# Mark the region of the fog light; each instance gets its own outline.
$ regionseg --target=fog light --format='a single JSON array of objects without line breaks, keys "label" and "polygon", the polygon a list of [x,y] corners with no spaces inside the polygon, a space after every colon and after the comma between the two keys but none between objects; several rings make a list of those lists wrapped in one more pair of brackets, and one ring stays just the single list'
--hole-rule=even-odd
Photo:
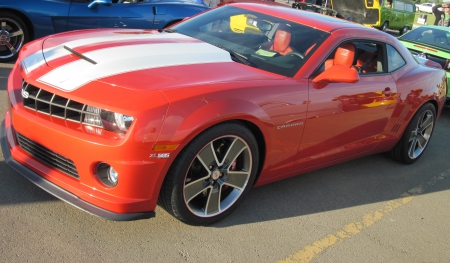
[{"label": "fog light", "polygon": [[118,180],[118,174],[114,169],[113,167],[110,167],[108,171],[108,180],[115,185],[117,184]]},{"label": "fog light", "polygon": [[115,169],[113,167],[106,163],[99,163],[96,169],[99,180],[104,184],[112,187],[117,185],[119,176]]}]

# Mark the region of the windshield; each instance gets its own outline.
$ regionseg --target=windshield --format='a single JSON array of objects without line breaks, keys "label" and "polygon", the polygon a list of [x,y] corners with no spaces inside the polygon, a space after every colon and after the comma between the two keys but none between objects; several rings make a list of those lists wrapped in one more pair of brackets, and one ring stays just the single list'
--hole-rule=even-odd
[{"label": "windshield", "polygon": [[436,28],[420,27],[398,38],[401,40],[414,42],[428,45],[429,46],[438,47],[438,48],[450,50],[450,44],[449,40],[450,34],[450,30],[444,27],[442,29]]},{"label": "windshield", "polygon": [[274,73],[290,77],[294,76],[311,55],[323,42],[330,35],[322,31],[275,17],[243,9],[230,6],[225,6],[220,8],[212,10],[188,20],[171,28],[177,32],[206,42],[228,51],[233,60],[240,63]]}]

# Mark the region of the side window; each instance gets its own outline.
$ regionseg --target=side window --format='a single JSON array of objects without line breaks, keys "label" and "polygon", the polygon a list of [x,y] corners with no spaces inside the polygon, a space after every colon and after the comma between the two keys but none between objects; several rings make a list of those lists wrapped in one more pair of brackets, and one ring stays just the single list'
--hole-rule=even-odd
[{"label": "side window", "polygon": [[400,1],[394,1],[394,9],[403,11],[404,9],[405,11],[405,3]]},{"label": "side window", "polygon": [[397,50],[390,45],[387,45],[387,49],[388,65],[388,71],[391,72],[392,72],[400,68],[406,64],[405,60],[402,57]]},{"label": "side window", "polygon": [[414,12],[413,4],[411,3],[406,3],[405,10],[409,12]]},{"label": "side window", "polygon": [[377,42],[363,41],[349,41],[340,44],[328,57],[314,75],[317,75],[335,65],[345,66],[356,70],[361,76],[364,75],[381,73],[385,72],[386,64],[383,54],[383,44]]}]

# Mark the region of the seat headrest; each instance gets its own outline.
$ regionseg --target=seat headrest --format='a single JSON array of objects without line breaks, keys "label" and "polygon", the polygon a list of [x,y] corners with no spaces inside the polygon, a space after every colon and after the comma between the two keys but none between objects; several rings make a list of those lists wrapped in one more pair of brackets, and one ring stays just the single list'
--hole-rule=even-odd
[{"label": "seat headrest", "polygon": [[338,47],[335,53],[334,61],[334,65],[341,65],[347,67],[351,67],[353,63],[355,56],[356,47],[351,43],[345,43]]},{"label": "seat headrest", "polygon": [[291,32],[290,27],[284,24],[280,24],[275,34],[274,41],[273,50],[279,52],[283,52],[290,46],[291,36]]}]

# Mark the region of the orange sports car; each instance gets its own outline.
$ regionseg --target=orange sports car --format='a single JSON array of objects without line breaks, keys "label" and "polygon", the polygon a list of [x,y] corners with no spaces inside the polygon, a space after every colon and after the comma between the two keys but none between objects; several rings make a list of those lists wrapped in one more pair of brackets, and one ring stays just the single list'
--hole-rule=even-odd
[{"label": "orange sports car", "polygon": [[[152,217],[158,203],[179,220],[194,225],[208,225],[226,217],[241,203],[251,188],[366,155],[387,152],[395,160],[408,164],[415,162],[422,156],[431,138],[446,98],[447,82],[445,71],[419,62],[395,37],[380,31],[332,17],[286,7],[254,3],[234,3],[208,11],[160,32],[134,29],[101,29],[67,32],[42,38],[23,46],[8,80],[7,93],[9,106],[1,126],[1,146],[7,164],[40,187],[61,199],[94,215],[113,220],[132,220]],[[235,32],[230,22],[236,17],[250,27],[242,27],[242,32]]]}]

